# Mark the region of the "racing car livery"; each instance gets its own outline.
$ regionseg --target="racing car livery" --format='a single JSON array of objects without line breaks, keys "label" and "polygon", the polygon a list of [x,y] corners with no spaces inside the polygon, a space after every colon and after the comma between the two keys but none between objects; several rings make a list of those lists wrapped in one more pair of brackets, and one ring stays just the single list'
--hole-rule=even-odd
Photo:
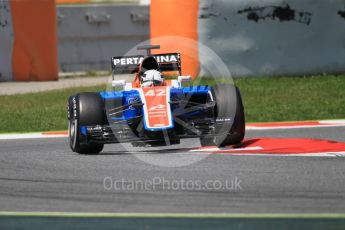
[{"label": "racing car livery", "polygon": [[[129,56],[112,58],[113,77],[112,82],[112,90],[101,92],[85,92],[74,95],[69,98],[67,106],[68,117],[69,141],[72,151],[85,154],[96,154],[101,152],[105,143],[130,143],[134,146],[156,146],[178,144],[182,138],[199,138],[202,146],[221,146],[238,144],[243,140],[245,133],[245,127],[244,110],[239,89],[231,84],[220,84],[212,86],[206,85],[193,85],[191,76],[181,76],[181,62],[179,53],[151,54],[151,49],[156,49],[160,46],[142,46],[137,49],[148,51],[146,55]],[[120,74],[128,74],[133,73],[135,77],[133,82],[127,83],[123,80],[116,80],[115,75]],[[165,73],[178,72],[176,79],[167,80]]]}]

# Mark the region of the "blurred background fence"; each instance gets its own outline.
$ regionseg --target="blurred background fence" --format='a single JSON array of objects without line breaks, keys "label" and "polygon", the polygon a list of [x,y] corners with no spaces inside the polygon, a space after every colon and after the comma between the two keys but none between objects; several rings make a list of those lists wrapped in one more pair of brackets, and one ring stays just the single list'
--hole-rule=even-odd
[{"label": "blurred background fence", "polygon": [[[300,75],[323,73],[345,73],[345,2],[341,0],[262,0],[258,1],[246,0],[234,0],[230,1],[218,0],[106,0],[47,0],[43,1],[29,0],[0,0],[0,81],[57,80],[57,72],[109,70],[111,56],[123,55],[137,44],[147,39],[162,36],[185,36],[209,47],[222,59],[234,76],[251,76]],[[188,61],[188,57],[182,55],[184,61],[183,68],[193,73],[199,73],[199,63],[206,63],[208,57],[199,54],[198,60]],[[177,52],[181,44],[177,42],[170,48]],[[201,65],[201,73],[206,74]]]},{"label": "blurred background fence", "polygon": [[59,56],[60,71],[66,72],[77,71],[102,70],[108,70],[110,67],[110,61],[112,56],[119,56],[123,55],[130,49],[141,41],[149,39],[149,7],[146,5],[101,4],[103,5],[76,5],[70,6],[68,5],[58,6],[57,11],[58,20]]}]

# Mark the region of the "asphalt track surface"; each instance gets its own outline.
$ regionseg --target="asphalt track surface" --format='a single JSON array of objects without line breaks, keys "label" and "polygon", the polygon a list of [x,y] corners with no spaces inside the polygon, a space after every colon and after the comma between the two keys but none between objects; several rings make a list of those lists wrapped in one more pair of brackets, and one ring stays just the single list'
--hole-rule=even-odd
[{"label": "asphalt track surface", "polygon": [[[190,140],[184,143],[181,150],[167,150],[151,151],[147,149],[134,153],[125,149],[120,145],[108,145],[102,155],[92,156],[80,155],[70,152],[66,138],[50,138],[44,139],[0,140],[0,211],[81,212],[142,212],[165,213],[276,213],[345,213],[345,158],[340,156],[289,156],[212,154],[192,164],[182,167],[167,167],[155,166],[139,159],[143,155],[169,160],[172,156],[197,158],[203,153],[187,152],[185,148],[199,145],[196,140]],[[345,127],[323,127],[276,130],[248,130],[246,137],[307,137],[328,139],[345,142]],[[238,185],[218,189],[205,187],[206,183],[218,180],[223,184],[227,181]],[[164,180],[166,184],[158,183],[145,189],[139,186],[130,187],[135,182]],[[120,182],[120,188],[116,188],[109,183],[104,183],[106,178]],[[188,188],[183,187],[181,180],[196,183]],[[201,183],[201,189],[195,185]]]}]

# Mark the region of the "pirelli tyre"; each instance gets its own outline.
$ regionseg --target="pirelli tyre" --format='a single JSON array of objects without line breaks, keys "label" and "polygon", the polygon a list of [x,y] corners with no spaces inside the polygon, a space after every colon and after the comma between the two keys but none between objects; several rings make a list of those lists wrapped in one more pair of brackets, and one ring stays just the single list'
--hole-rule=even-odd
[{"label": "pirelli tyre", "polygon": [[96,154],[100,153],[103,149],[104,145],[99,143],[92,142],[88,142],[81,132],[81,127],[84,126],[100,125],[104,124],[105,119],[103,101],[98,93],[86,92],[88,93],[80,93],[70,97],[68,101],[68,123],[69,143],[72,151],[82,154]]},{"label": "pirelli tyre", "polygon": [[[220,84],[212,88],[211,92],[212,96],[212,100],[215,101],[214,115],[215,117],[215,128],[214,132],[215,136],[211,137],[207,136],[203,138],[200,138],[201,146],[213,146],[215,145],[221,147],[228,145],[233,145],[241,143],[244,138],[245,134],[245,122],[244,109],[240,92],[236,86],[228,84]],[[230,121],[230,124],[227,122]]]}]

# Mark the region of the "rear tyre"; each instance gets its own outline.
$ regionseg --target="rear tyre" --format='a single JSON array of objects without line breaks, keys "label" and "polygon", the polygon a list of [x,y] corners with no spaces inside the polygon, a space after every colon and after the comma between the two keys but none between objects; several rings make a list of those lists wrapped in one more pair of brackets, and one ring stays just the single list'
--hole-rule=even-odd
[{"label": "rear tyre", "polygon": [[[236,86],[225,84],[215,86],[211,92],[213,99],[216,103],[214,113],[216,120],[216,127],[221,127],[215,130],[215,137],[208,137],[200,138],[201,146],[211,146],[215,145],[221,147],[228,145],[232,145],[239,144],[244,139],[245,133],[245,122],[244,109],[241,96],[239,89]],[[233,120],[232,125],[222,127],[220,124],[227,120]]]},{"label": "rear tyre", "polygon": [[82,127],[85,126],[103,125],[105,119],[103,101],[98,93],[80,93],[70,97],[68,101],[68,118],[69,122],[68,125],[69,141],[70,147],[74,153],[75,152],[82,154],[98,154],[103,150],[104,144],[97,143],[93,142],[88,142],[85,136],[82,135]]}]

